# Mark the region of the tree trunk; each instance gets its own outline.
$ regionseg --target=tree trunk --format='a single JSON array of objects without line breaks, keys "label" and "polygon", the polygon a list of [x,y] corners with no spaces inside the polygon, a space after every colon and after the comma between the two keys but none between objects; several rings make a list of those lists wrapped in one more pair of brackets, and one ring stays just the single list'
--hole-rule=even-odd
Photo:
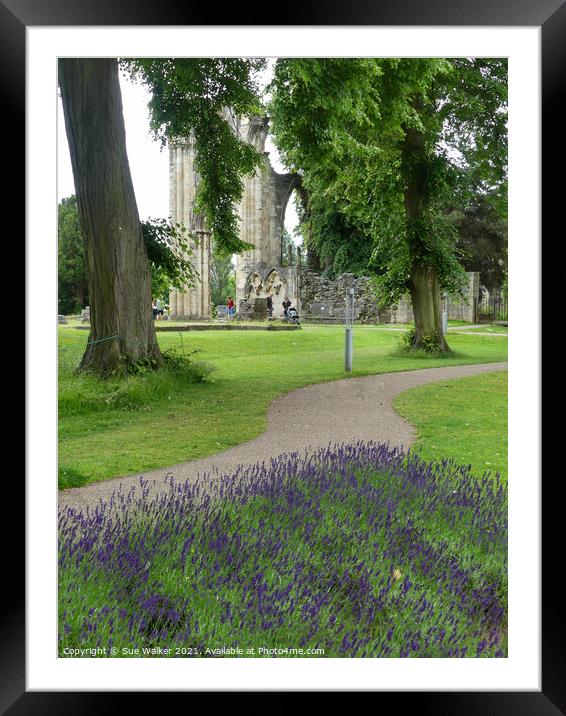
[{"label": "tree trunk", "polygon": [[59,59],[59,80],[84,246],[90,308],[91,331],[88,344],[79,368],[106,375],[144,358],[156,367],[162,364],[162,357],[157,343],[151,308],[151,275],[128,164],[117,59]]},{"label": "tree trunk", "polygon": [[442,312],[442,303],[437,271],[429,266],[421,266],[413,265],[410,276],[409,284],[415,323],[415,336],[412,348],[419,348],[435,344],[437,349],[442,352],[449,352],[450,349],[446,342],[443,329]]},{"label": "tree trunk", "polygon": [[[449,353],[450,349],[445,340],[442,317],[442,303],[438,273],[435,267],[421,261],[419,257],[426,253],[423,234],[426,230],[424,223],[424,207],[427,196],[427,172],[424,134],[415,128],[408,128],[405,133],[402,160],[405,182],[404,200],[407,223],[407,231],[410,253],[413,258],[410,269],[409,284],[415,323],[415,336],[412,347],[416,349],[435,345],[438,351]],[[420,102],[415,98],[414,105],[415,109],[420,110]]]}]

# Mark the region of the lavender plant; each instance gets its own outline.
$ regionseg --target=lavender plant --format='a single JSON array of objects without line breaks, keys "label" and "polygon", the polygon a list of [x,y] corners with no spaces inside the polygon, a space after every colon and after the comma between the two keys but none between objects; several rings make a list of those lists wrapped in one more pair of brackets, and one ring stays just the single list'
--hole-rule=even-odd
[{"label": "lavender plant", "polygon": [[120,656],[229,656],[236,650],[267,648],[263,655],[302,655],[285,649],[318,649],[329,657],[504,657],[507,652],[507,495],[498,475],[473,478],[470,470],[448,461],[429,463],[384,444],[360,443],[336,446],[301,456],[294,453],[224,476],[208,475],[193,483],[177,484],[169,478],[168,490],[152,495],[150,483],[140,481],[140,491],[116,492],[110,501],[84,513],[68,508],[60,512],[59,563],[59,652],[61,656],[101,653]]}]

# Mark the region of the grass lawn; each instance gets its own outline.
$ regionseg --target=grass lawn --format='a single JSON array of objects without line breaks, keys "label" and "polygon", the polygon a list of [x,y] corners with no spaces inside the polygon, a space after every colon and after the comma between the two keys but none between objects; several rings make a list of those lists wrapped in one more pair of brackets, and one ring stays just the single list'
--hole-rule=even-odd
[{"label": "grass lawn", "polygon": [[[172,333],[157,333],[162,349],[198,350],[194,360],[203,361],[214,369],[205,383],[191,383],[183,376],[167,370],[126,379],[102,381],[93,377],[74,374],[88,338],[88,332],[65,326],[59,326],[59,446],[60,487],[78,486],[110,477],[166,466],[215,453],[261,434],[265,428],[267,409],[270,402],[285,392],[309,384],[346,377],[343,363],[344,329],[340,326],[306,326],[295,332],[219,331]],[[495,336],[449,335],[449,343],[455,352],[449,359],[402,354],[399,349],[399,333],[391,331],[380,331],[371,326],[354,328],[354,376],[439,366],[502,361],[507,359],[507,338]]]},{"label": "grass lawn", "polygon": [[[381,328],[380,327],[392,328],[396,328],[400,330],[407,330],[414,327],[414,321],[403,323],[385,323],[377,324],[373,327]],[[472,325],[468,321],[458,320],[454,320],[450,319],[448,322],[448,327],[463,327]]]},{"label": "grass lawn", "polygon": [[397,411],[411,422],[417,429],[419,437],[411,449],[427,460],[452,458],[460,464],[471,464],[476,475],[480,475],[485,471],[500,472],[503,479],[507,479],[507,372],[499,372],[442,382],[438,382],[412,389],[403,393],[396,398],[393,404]]},{"label": "grass lawn", "polygon": [[485,325],[480,327],[467,329],[471,332],[476,332],[502,334],[508,334],[508,326],[504,326],[489,324]]}]

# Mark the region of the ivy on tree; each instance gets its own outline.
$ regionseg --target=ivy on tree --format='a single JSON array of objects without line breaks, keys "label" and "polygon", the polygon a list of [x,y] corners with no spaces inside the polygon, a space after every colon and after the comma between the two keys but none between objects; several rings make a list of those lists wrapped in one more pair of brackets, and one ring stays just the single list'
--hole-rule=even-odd
[{"label": "ivy on tree", "polygon": [[183,224],[166,219],[157,218],[142,222],[142,230],[151,270],[153,296],[162,296],[169,293],[170,289],[174,288],[184,290],[195,285],[201,278],[191,262],[190,258],[194,253],[193,245],[200,240],[188,230]]}]

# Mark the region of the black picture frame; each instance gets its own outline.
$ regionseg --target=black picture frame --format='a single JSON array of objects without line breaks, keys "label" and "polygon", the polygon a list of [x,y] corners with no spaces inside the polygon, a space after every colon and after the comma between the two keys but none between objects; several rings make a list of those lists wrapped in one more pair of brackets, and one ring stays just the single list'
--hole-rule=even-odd
[{"label": "black picture frame", "polygon": [[[276,22],[267,20],[265,8],[254,4],[222,6],[222,25],[272,25],[491,26],[540,26],[542,38],[542,149],[543,230],[550,236],[550,227],[558,226],[558,212],[563,204],[561,183],[554,180],[553,167],[564,159],[564,149],[551,139],[563,136],[563,116],[557,111],[560,88],[566,73],[566,0],[493,0],[489,3],[471,3],[467,0],[404,0],[398,3],[375,2],[371,4],[363,0],[341,0],[328,5],[307,0],[289,2],[278,8]],[[0,90],[4,136],[20,147],[25,146],[25,31],[28,26],[141,25],[217,25],[218,11],[209,4],[177,3],[172,0],[138,0],[134,3],[118,3],[113,0],[49,0],[0,0]],[[552,556],[552,546],[561,544],[562,506],[557,494],[559,479],[546,485],[543,493],[542,536],[544,546],[542,584],[542,688],[540,692],[491,691],[487,692],[379,692],[379,708],[410,709],[412,705],[418,714],[479,714],[553,716],[566,713],[566,667],[562,589],[556,580],[560,565]],[[0,709],[11,716],[23,714],[101,714],[131,708],[131,695],[123,692],[28,692],[25,687],[25,636],[24,535],[20,530],[20,547],[13,539],[4,571],[11,575],[10,598],[0,614]],[[18,165],[22,174],[22,183],[14,181],[4,189],[5,206],[22,208],[19,217],[25,215],[23,163],[20,149]],[[149,710],[159,697],[162,708],[163,693],[143,693],[145,708]],[[11,498],[14,504],[23,497],[23,480],[19,480]],[[18,218],[13,236],[19,235],[22,221]]]}]

